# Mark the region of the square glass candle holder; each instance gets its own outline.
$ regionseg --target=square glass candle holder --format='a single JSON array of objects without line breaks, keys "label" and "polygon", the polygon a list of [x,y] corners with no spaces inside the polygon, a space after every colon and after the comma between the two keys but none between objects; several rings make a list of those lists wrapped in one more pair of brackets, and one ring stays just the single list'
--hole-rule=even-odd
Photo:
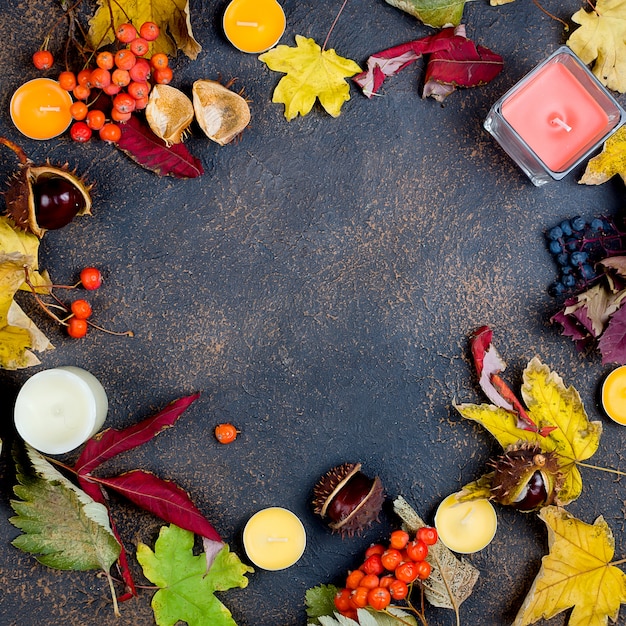
[{"label": "square glass candle holder", "polygon": [[625,122],[625,111],[575,54],[566,46],[562,46],[530,72],[493,105],[484,123],[484,127],[527,175],[537,187],[552,180],[560,180],[595,150]]}]

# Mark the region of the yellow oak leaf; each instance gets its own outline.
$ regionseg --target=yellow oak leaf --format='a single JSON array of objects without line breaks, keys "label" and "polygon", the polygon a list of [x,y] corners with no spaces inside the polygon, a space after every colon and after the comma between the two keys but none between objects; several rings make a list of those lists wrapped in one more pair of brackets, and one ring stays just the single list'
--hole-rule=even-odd
[{"label": "yellow oak leaf", "polygon": [[593,8],[588,11],[581,9],[572,16],[572,20],[581,26],[572,33],[566,43],[581,59],[586,64],[594,63],[593,72],[600,82],[610,89],[622,93],[626,92],[626,14],[623,0],[598,0]]},{"label": "yellow oak leaf", "polygon": [[30,349],[45,349],[51,346],[47,340],[42,340],[43,336],[13,300],[15,293],[23,282],[24,278],[24,266],[32,263],[32,258],[18,252],[11,253],[0,253],[0,367],[7,369],[17,369],[35,365],[40,362]]},{"label": "yellow oak leaf", "polygon": [[582,491],[582,478],[576,464],[593,456],[599,445],[603,424],[598,421],[589,421],[579,394],[572,386],[565,387],[562,378],[535,357],[528,364],[523,375],[522,396],[528,410],[528,414],[538,427],[556,427],[549,435],[543,436],[533,431],[517,428],[517,415],[511,411],[489,404],[462,404],[454,406],[462,416],[481,424],[496,438],[503,448],[521,441],[537,443],[545,452],[553,452],[558,456],[560,468],[564,477],[563,485],[558,493],[559,502],[566,504],[576,499]]},{"label": "yellow oak leaf", "polygon": [[131,22],[138,28],[143,22],[150,21],[156,23],[160,28],[160,35],[155,41],[151,42],[149,55],[155,51],[162,52],[170,56],[176,56],[178,48],[191,59],[196,59],[202,48],[194,38],[192,30],[188,0],[121,0],[117,2],[111,2],[107,0],[98,0],[98,8],[89,22],[89,43],[97,49],[114,42],[114,32],[111,27],[112,21],[116,28],[122,23]]},{"label": "yellow oak leaf", "polygon": [[279,82],[273,94],[273,102],[285,104],[285,118],[292,121],[299,114],[303,116],[309,113],[317,98],[326,111],[335,118],[340,114],[343,103],[350,99],[350,86],[344,79],[361,72],[361,68],[354,61],[338,56],[333,49],[322,51],[319,45],[312,39],[296,35],[296,48],[280,45],[259,56],[259,60],[265,63],[271,70],[287,74]]},{"label": "yellow oak leaf", "polygon": [[626,574],[612,563],[615,543],[611,529],[601,516],[592,524],[586,524],[561,508],[549,506],[540,511],[539,516],[547,526],[549,553],[543,557],[541,568],[515,619],[513,626],[526,626],[544,618],[549,619],[567,609],[573,608],[567,626],[605,626],[610,618],[613,622],[617,621],[620,605],[626,602]]},{"label": "yellow oak leaf", "polygon": [[579,182],[580,184],[595,185],[601,184],[607,181],[615,175],[620,175],[626,183],[626,126],[622,126],[610,137],[604,143],[603,151],[588,162],[585,172]]}]

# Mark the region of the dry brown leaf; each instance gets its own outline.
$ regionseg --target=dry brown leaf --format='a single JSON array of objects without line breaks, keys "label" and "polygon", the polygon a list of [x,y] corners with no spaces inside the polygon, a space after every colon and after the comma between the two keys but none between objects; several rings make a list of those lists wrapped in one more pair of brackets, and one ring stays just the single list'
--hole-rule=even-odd
[{"label": "dry brown leaf", "polygon": [[[433,567],[430,577],[422,583],[427,601],[434,606],[453,610],[458,614],[459,607],[471,594],[474,586],[479,576],[479,571],[468,562],[463,559],[459,559],[439,540],[435,545],[429,547],[428,560]],[[415,532],[426,524],[402,496],[398,496],[393,503],[395,513],[400,517],[409,532]]]}]

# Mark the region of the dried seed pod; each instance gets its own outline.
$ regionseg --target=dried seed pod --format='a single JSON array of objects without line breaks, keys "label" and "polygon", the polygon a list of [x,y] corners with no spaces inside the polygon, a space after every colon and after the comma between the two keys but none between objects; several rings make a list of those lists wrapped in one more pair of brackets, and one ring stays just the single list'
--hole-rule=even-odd
[{"label": "dried seed pod", "polygon": [[4,192],[6,207],[6,214],[11,217],[17,226],[32,233],[41,238],[47,230],[60,228],[71,222],[76,216],[91,214],[90,186],[68,169],[67,165],[60,167],[54,166],[49,163],[39,166],[35,166],[20,147],[4,137],[0,137],[0,143],[12,149],[20,160],[19,170],[10,179],[8,189]]},{"label": "dried seed pod", "polygon": [[193,104],[197,122],[208,137],[220,145],[225,145],[231,141],[244,130],[249,123],[251,118],[249,105],[243,97],[217,82],[210,80],[196,80],[193,85]]},{"label": "dried seed pod", "polygon": [[152,131],[168,145],[182,142],[194,116],[194,109],[191,100],[181,91],[169,85],[161,84],[155,84],[150,92],[148,103],[145,110],[146,118]]},{"label": "dried seed pod", "polygon": [[364,475],[361,471],[361,463],[345,463],[332,469],[318,481],[313,491],[313,506],[315,513],[322,517],[330,519],[329,525],[332,530],[348,536],[358,534],[377,520],[384,501],[384,494],[382,484],[378,477],[372,479]]},{"label": "dried seed pod", "polygon": [[538,444],[527,442],[510,445],[501,456],[490,463],[494,468],[491,484],[491,492],[494,500],[501,504],[511,506],[522,511],[532,511],[553,503],[557,500],[557,495],[563,483],[563,477],[558,464],[558,458],[553,452],[543,452]]}]

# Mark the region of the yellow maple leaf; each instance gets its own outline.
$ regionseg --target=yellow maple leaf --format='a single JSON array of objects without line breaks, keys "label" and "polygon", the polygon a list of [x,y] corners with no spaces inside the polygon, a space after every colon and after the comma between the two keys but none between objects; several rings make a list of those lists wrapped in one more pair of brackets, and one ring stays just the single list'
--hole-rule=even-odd
[{"label": "yellow maple leaf", "polygon": [[539,516],[546,524],[548,531],[549,554],[543,557],[541,568],[512,626],[526,626],[544,618],[548,619],[565,610],[573,607],[567,626],[599,626],[608,624],[608,618],[616,622],[621,603],[626,603],[626,575],[617,566],[610,564],[614,554],[614,538],[610,528],[602,517],[597,518],[593,525],[585,523],[558,507],[548,506],[540,511]]},{"label": "yellow maple leaf", "polygon": [[7,369],[17,369],[37,365],[39,361],[30,349],[45,349],[52,347],[46,339],[42,340],[43,336],[13,300],[15,293],[22,284],[24,279],[24,266],[32,264],[32,258],[19,252],[0,253],[0,367]]},{"label": "yellow maple leaf", "polygon": [[581,26],[572,33],[566,43],[581,59],[586,65],[595,61],[592,71],[599,81],[610,89],[622,93],[626,92],[626,12],[624,8],[624,0],[598,0],[593,9],[588,12],[582,8],[572,16],[572,20]]},{"label": "yellow maple leaf", "polygon": [[114,31],[111,23],[116,27],[123,23],[131,22],[138,28],[143,22],[150,21],[156,23],[160,28],[160,36],[150,44],[150,54],[154,51],[162,52],[175,57],[178,49],[191,59],[196,59],[202,48],[194,38],[192,30],[188,0],[121,0],[117,2],[110,2],[106,0],[98,0],[98,8],[89,22],[90,27],[88,35],[90,44],[97,49],[114,42]]},{"label": "yellow maple leaf", "polygon": [[296,48],[280,45],[258,57],[272,70],[286,74],[279,82],[273,94],[273,102],[285,104],[285,118],[290,121],[299,114],[303,116],[309,113],[317,98],[326,111],[335,118],[340,114],[343,103],[350,99],[350,88],[344,79],[361,72],[361,68],[354,61],[338,56],[333,49],[322,51],[319,45],[312,39],[296,35]]},{"label": "yellow maple leaf", "polygon": [[[553,452],[558,455],[559,465],[565,479],[558,495],[560,503],[566,504],[576,499],[582,491],[582,478],[576,464],[593,456],[598,447],[602,431],[602,423],[598,421],[589,421],[579,394],[573,387],[566,387],[559,375],[552,371],[535,356],[528,364],[523,375],[522,395],[530,417],[540,429],[544,427],[557,427],[545,437],[533,431],[517,428],[517,414],[491,404],[463,404],[455,406],[463,417],[480,423],[496,438],[503,448],[521,441],[537,443],[545,452]],[[475,485],[466,487],[477,494],[483,493],[480,486]]]},{"label": "yellow maple leaf", "polygon": [[579,182],[580,184],[595,185],[601,184],[607,181],[615,175],[620,175],[626,183],[626,126],[622,126],[610,137],[606,140],[602,152],[590,160],[582,177]]}]

